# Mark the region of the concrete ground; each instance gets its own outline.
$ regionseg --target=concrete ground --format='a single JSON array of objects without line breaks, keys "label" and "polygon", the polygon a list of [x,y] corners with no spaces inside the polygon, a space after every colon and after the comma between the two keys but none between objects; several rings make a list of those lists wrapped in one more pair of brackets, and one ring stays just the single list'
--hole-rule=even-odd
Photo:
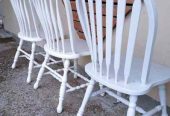
[{"label": "concrete ground", "polygon": [[[33,89],[33,85],[37,76],[38,68],[33,71],[31,84],[26,84],[28,61],[22,58],[19,59],[16,69],[12,70],[11,66],[16,49],[17,45],[14,39],[1,39],[0,37],[0,116],[57,116],[72,116],[76,115],[82,101],[86,89],[82,89],[71,93],[67,93],[65,97],[64,104],[64,110],[62,114],[57,114],[56,109],[58,102],[58,98],[60,86],[60,83],[49,75],[44,76],[40,83],[40,87],[36,90]],[[121,103],[115,104],[116,100],[107,95],[103,97],[99,96],[94,97],[90,99],[87,106],[85,110],[85,116],[126,116],[127,107]],[[140,96],[138,103],[145,108],[144,109],[148,110],[154,107],[158,103],[149,97],[147,96]],[[77,81],[70,79],[74,76],[69,73],[69,82],[74,84],[80,82],[79,78]],[[154,116],[160,116],[159,113]],[[170,109],[169,114],[170,116]],[[98,89],[98,87],[95,88]],[[139,115],[141,114],[136,114]]]}]

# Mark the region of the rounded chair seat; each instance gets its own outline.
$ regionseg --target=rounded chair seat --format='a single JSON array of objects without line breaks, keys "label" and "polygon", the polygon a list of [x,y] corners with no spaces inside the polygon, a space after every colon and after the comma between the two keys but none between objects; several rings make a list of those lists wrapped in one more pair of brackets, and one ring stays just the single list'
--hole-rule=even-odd
[{"label": "rounded chair seat", "polygon": [[43,39],[43,38],[36,36],[34,35],[37,35],[33,33],[33,35],[29,37],[30,36],[26,36],[20,33],[18,33],[18,37],[23,40],[27,41],[34,42],[42,41]]},{"label": "rounded chair seat", "polygon": [[90,54],[87,44],[85,40],[78,39],[74,39],[76,40],[74,41],[76,46],[75,47],[75,53],[73,53],[71,47],[70,43],[70,39],[66,39],[64,40],[65,52],[62,51],[62,43],[60,40],[59,45],[59,51],[52,49],[45,44],[44,49],[48,54],[59,58],[68,59],[76,59],[80,57],[90,55]]},{"label": "rounded chair seat", "polygon": [[[91,78],[100,83],[114,90],[116,90],[122,93],[128,94],[131,95],[142,95],[148,93],[150,90],[150,88],[166,83],[170,81],[170,68],[169,68],[165,66],[153,63],[152,63],[149,77],[147,83],[148,84],[142,84],[140,80],[139,79],[141,76],[141,72],[143,60],[136,58],[134,58],[134,61],[132,67],[131,73],[129,79],[129,81],[126,85],[124,82],[124,74],[122,73],[120,73],[124,71],[124,62],[125,58],[122,58],[121,64],[118,77],[118,81],[119,82],[115,83],[114,64],[114,60],[112,60],[110,70],[110,74],[109,79],[107,79],[106,74],[106,65],[104,62],[102,68],[103,69],[102,76],[100,76],[100,73],[95,73],[94,69],[93,68],[92,69],[93,65],[92,63],[88,63],[85,67],[85,71]],[[105,62],[105,61],[106,60],[102,61]]]}]

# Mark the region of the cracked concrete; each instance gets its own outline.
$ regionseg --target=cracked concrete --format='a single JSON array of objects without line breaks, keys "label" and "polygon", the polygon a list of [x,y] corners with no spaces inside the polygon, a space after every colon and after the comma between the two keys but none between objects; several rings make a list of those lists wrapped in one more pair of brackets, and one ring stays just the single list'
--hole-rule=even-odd
[{"label": "cracked concrete", "polygon": [[[33,85],[37,76],[38,69],[34,69],[32,76],[32,81],[30,84],[26,84],[28,61],[21,57],[17,63],[17,67],[12,71],[11,66],[16,49],[17,46],[15,40],[9,39],[8,41],[0,38],[0,116],[57,116],[75,116],[82,101],[85,92],[85,88],[71,93],[67,93],[65,97],[64,104],[64,110],[62,114],[57,114],[56,109],[58,102],[58,96],[60,87],[60,83],[49,75],[44,76],[40,82],[40,87],[36,90],[33,89]],[[90,99],[87,106],[85,110],[85,116],[126,116],[127,106],[120,103],[118,104],[114,104],[116,100],[108,95],[103,97],[99,96],[94,97]],[[149,97],[147,96],[140,96],[138,104],[144,107],[144,109],[148,110],[154,107],[158,103]],[[72,83],[77,83],[81,82],[79,79],[75,81],[71,79],[73,75],[69,73],[69,81]],[[160,116],[160,113],[159,113],[154,116]],[[98,89],[97,84],[95,89]],[[170,109],[169,112],[170,115]],[[139,115],[141,114],[136,114]]]}]

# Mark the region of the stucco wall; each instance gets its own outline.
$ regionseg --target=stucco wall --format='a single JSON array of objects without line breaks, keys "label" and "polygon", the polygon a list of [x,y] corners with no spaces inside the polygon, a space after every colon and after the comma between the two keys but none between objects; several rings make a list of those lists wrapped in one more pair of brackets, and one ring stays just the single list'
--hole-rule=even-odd
[{"label": "stucco wall", "polygon": [[18,25],[15,15],[14,17],[14,12],[13,11],[10,3],[9,0],[2,0],[0,3],[0,15],[6,16],[5,17],[5,21],[4,19],[5,27],[6,29],[14,33],[17,33],[19,31],[18,26]]},{"label": "stucco wall", "polygon": [[[159,23],[157,38],[156,43],[154,50],[154,54],[153,61],[157,63],[164,64],[162,65],[170,66],[170,38],[169,40],[170,32],[170,13],[168,12],[170,7],[170,1],[168,0],[160,1],[162,0],[155,0],[156,2],[157,7],[158,11]],[[5,17],[5,28],[10,31],[16,33],[18,32],[18,27],[15,16],[14,16],[9,0],[3,0],[1,4],[0,2],[0,14],[3,14]],[[141,57],[143,56],[142,52],[144,47],[145,36],[147,31],[147,15],[145,9],[142,11],[142,15],[144,18],[141,22],[139,31],[141,32],[138,36],[137,46],[136,48],[135,55],[139,57]],[[88,62],[90,61],[89,57],[87,57],[79,60],[79,64],[83,66]],[[170,83],[168,84],[167,85],[167,102],[170,107]],[[153,98],[158,99],[157,89],[156,89],[149,93]],[[127,32],[128,26],[128,22],[130,19],[131,18],[127,18],[125,30],[125,35],[123,36],[127,37],[128,36]],[[126,40],[122,43],[126,44]],[[123,49],[125,50],[125,46]]]}]

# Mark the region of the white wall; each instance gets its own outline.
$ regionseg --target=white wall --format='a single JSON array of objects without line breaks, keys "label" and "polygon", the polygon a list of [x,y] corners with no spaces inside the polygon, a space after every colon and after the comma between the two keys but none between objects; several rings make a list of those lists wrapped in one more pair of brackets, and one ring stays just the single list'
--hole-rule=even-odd
[{"label": "white wall", "polygon": [[6,16],[5,17],[5,21],[4,19],[5,27],[6,29],[14,33],[17,33],[19,31],[18,26],[18,25],[15,15],[14,17],[14,12],[13,11],[10,3],[9,0],[2,0],[0,3],[0,15]]},{"label": "white wall", "polygon": [[[170,32],[170,15],[169,11],[170,5],[170,1],[168,0],[163,0],[165,1],[159,0],[155,0],[157,5],[159,21],[159,24],[157,38],[156,44],[154,50],[154,54],[153,61],[167,66],[170,66],[170,38],[169,40]],[[18,32],[18,28],[16,19],[13,13],[9,0],[3,0],[1,4],[0,2],[0,14],[3,14],[5,17],[5,28],[10,31],[16,33]],[[146,31],[147,23],[147,15],[144,9],[141,14],[145,17],[140,25],[140,32],[141,32],[138,37],[137,45],[137,49],[135,52],[135,53],[138,57],[142,57],[143,56],[142,52],[144,47],[143,41],[145,40]],[[170,107],[170,83],[168,84],[167,85],[167,102]],[[79,59],[79,64],[83,66],[88,62],[90,61],[89,57],[87,57],[80,60]],[[149,93],[153,98],[158,99],[157,90],[158,89],[156,89]],[[127,37],[127,32],[128,22],[127,25],[125,29],[125,33],[126,32],[124,36]],[[126,40],[125,39],[124,44],[126,44]],[[128,18],[127,23],[129,20]],[[125,46],[124,49],[125,51]]]}]

